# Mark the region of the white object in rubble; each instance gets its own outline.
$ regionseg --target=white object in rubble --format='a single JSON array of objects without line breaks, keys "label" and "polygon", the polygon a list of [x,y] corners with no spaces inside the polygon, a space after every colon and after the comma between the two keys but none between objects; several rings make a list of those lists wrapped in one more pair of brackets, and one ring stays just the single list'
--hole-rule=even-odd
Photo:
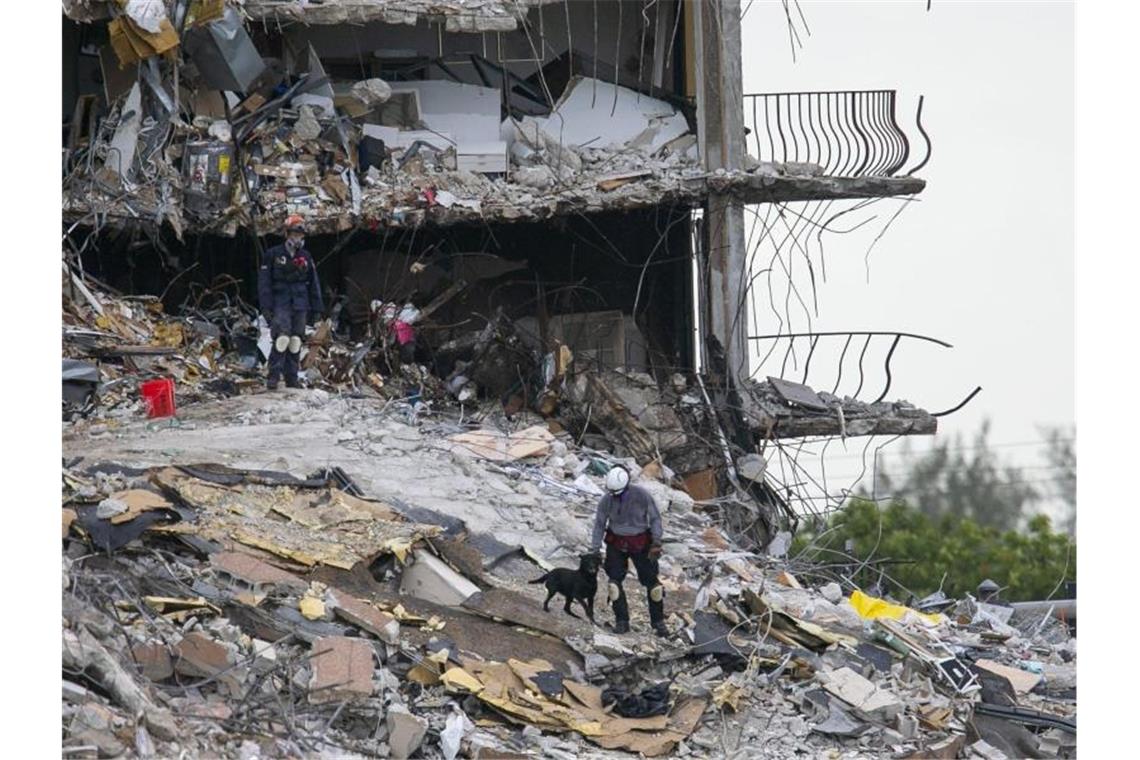
[{"label": "white object in rubble", "polygon": [[427,732],[428,726],[427,720],[412,714],[402,705],[394,704],[389,706],[386,717],[388,733],[388,741],[391,752],[391,757],[401,759],[410,757],[420,746]]},{"label": "white object in rubble", "polygon": [[464,713],[456,707],[453,712],[447,717],[445,729],[440,734],[440,742],[441,750],[446,760],[454,760],[458,755],[462,741],[466,733],[474,730],[474,726]]},{"label": "white object in rubble", "polygon": [[294,132],[302,140],[308,141],[317,139],[321,133],[321,127],[310,105],[302,105],[299,110],[299,117],[294,126]]},{"label": "white object in rubble", "polygon": [[871,718],[890,721],[901,711],[902,702],[894,693],[878,687],[849,668],[844,667],[830,672],[819,672],[818,677],[823,683],[824,689]]},{"label": "white object in rubble", "polygon": [[386,102],[391,98],[392,88],[387,82],[379,78],[374,78],[356,82],[351,89],[352,95],[367,106],[373,106]]},{"label": "white object in rubble", "polygon": [[457,606],[479,590],[475,585],[434,556],[421,548],[414,552],[414,562],[404,570],[401,582],[400,593],[446,606]]},{"label": "white object in rubble", "polygon": [[411,325],[416,323],[420,319],[421,313],[412,303],[406,303],[399,313],[398,320],[406,324]]},{"label": "white object in rubble", "polygon": [[141,91],[137,81],[132,87],[120,111],[120,119],[112,138],[103,166],[121,177],[128,184],[133,177],[133,164],[142,122]]},{"label": "white object in rubble", "polygon": [[554,173],[549,167],[540,165],[531,167],[520,167],[515,170],[512,176],[514,182],[528,187],[532,187],[536,189],[545,189],[552,186],[555,181]]},{"label": "white object in rubble", "polygon": [[767,468],[767,462],[761,455],[754,453],[750,453],[737,460],[736,465],[737,472],[740,477],[753,482],[762,482]]},{"label": "white object in rubble", "polygon": [[588,146],[595,149],[633,147],[649,154],[654,153],[667,143],[688,132],[688,125],[683,115],[671,104],[605,81],[584,77],[575,77],[549,117],[536,120],[548,134],[557,138],[563,144],[571,147]]},{"label": "white object in rubble", "polygon": [[591,495],[598,496],[604,495],[604,491],[591,480],[584,472],[573,481],[575,486]]},{"label": "white object in rubble", "polygon": [[777,558],[786,556],[791,546],[792,536],[791,532],[780,531],[770,543],[767,548],[767,552],[770,557]]},{"label": "white object in rubble", "polygon": [[96,510],[96,516],[101,519],[108,519],[116,515],[124,513],[129,509],[124,502],[111,498],[107,498],[100,502]]},{"label": "white object in rubble", "polygon": [[267,360],[271,352],[273,342],[270,328],[264,317],[259,314],[257,324],[259,331],[258,348]]},{"label": "white object in rubble", "polygon": [[222,120],[214,120],[208,129],[209,136],[219,141],[228,143],[232,141],[232,128],[228,121]]},{"label": "white object in rubble", "polygon": [[825,599],[833,604],[838,604],[843,598],[842,588],[837,583],[831,582],[820,588],[821,593]]},{"label": "white object in rubble", "polygon": [[166,10],[163,4],[157,0],[127,0],[124,11],[129,18],[137,25],[146,31],[153,34],[161,31],[161,22],[167,18]]}]

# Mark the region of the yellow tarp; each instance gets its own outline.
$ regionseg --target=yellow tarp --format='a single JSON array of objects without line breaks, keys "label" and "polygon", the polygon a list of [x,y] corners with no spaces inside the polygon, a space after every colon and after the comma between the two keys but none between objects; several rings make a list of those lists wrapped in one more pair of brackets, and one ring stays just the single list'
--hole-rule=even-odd
[{"label": "yellow tarp", "polygon": [[864,619],[877,619],[884,618],[892,620],[902,620],[909,613],[931,625],[937,625],[945,621],[945,617],[940,614],[922,613],[905,606],[893,604],[885,600],[864,594],[858,590],[854,590],[849,599],[850,606]]}]

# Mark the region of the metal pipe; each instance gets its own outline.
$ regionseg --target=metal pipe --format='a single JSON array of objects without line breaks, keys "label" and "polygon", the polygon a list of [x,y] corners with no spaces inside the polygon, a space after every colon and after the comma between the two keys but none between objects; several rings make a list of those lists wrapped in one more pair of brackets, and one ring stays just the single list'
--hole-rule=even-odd
[{"label": "metal pipe", "polygon": [[1010,605],[1017,612],[1037,613],[1046,614],[1052,606],[1052,614],[1055,618],[1067,621],[1076,620],[1077,602],[1075,598],[1065,600],[1015,602]]}]

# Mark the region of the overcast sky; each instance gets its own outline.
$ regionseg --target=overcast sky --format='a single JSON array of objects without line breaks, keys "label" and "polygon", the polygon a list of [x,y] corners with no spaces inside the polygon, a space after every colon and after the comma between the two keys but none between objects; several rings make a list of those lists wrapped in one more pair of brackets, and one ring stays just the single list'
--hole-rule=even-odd
[{"label": "overcast sky", "polygon": [[[828,282],[819,286],[819,317],[813,320],[815,330],[898,330],[935,336],[955,345],[952,350],[903,342],[891,363],[895,377],[890,394],[935,412],[953,406],[978,384],[985,389],[962,411],[940,420],[940,436],[974,432],[986,416],[993,420],[991,440],[1008,459],[1029,466],[1040,465],[1041,446],[1019,445],[1040,439],[1039,425],[1070,425],[1074,422],[1073,61],[1073,9],[1063,2],[935,2],[928,14],[925,2],[801,2],[810,37],[796,18],[804,44],[793,64],[782,4],[757,0],[745,15],[742,25],[744,92],[892,89],[899,91],[898,120],[912,139],[912,166],[923,141],[913,126],[918,95],[926,95],[923,122],[934,143],[930,162],[920,173],[928,187],[888,230],[870,256],[870,283],[863,264],[867,247],[900,203],[892,200],[875,205],[879,218],[856,234],[826,238]],[[826,391],[834,380],[834,362],[827,382],[817,377],[813,360],[812,380]]]}]

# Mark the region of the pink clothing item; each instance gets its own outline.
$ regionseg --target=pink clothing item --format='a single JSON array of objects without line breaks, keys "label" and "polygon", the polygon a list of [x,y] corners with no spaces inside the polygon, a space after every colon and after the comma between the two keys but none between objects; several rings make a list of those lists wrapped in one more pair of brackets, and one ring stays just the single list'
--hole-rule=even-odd
[{"label": "pink clothing item", "polygon": [[402,346],[414,341],[414,328],[409,324],[398,320],[393,323],[393,329],[396,335],[397,343]]}]

